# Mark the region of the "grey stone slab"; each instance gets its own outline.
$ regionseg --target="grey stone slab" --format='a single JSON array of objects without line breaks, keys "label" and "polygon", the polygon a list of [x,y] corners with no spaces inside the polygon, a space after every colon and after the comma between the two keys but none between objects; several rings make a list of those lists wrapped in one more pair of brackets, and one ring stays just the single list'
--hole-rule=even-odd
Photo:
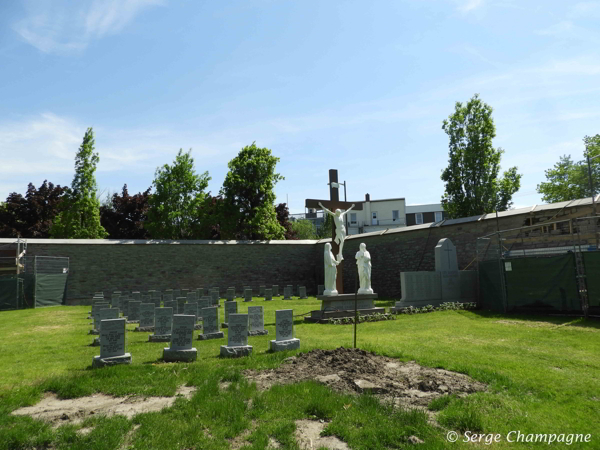
[{"label": "grey stone slab", "polygon": [[101,309],[96,313],[95,326],[96,330],[100,330],[102,320],[117,319],[119,318],[119,310],[116,308],[107,308],[105,309]]},{"label": "grey stone slab", "polygon": [[272,301],[273,297],[273,293],[272,289],[265,289],[265,301]]},{"label": "grey stone slab", "polygon": [[126,320],[122,318],[117,319],[109,319],[101,321],[100,330],[100,358],[103,359],[118,356],[123,356],[125,353],[125,331],[126,329],[125,324]]},{"label": "grey stone slab", "polygon": [[191,349],[193,345],[193,336],[195,321],[195,317],[192,315],[180,315],[178,314],[173,316],[172,336],[170,348],[174,350],[182,350]]},{"label": "grey stone slab", "polygon": [[400,276],[402,296],[401,301],[410,307],[410,302],[439,301],[442,299],[442,291],[441,272],[433,272],[420,271],[416,272],[401,272]]},{"label": "grey stone slab", "polygon": [[324,290],[325,286],[323,285],[318,285],[318,291],[317,289],[318,295],[323,295]]},{"label": "grey stone slab", "polygon": [[142,303],[140,306],[140,328],[154,327],[155,323],[155,315],[154,317],[156,307],[154,303]]},{"label": "grey stone slab", "polygon": [[238,312],[238,303],[235,301],[225,301],[224,304],[225,323],[228,323],[228,318],[230,314],[234,314]]},{"label": "grey stone slab", "polygon": [[133,301],[129,301],[128,308],[128,313],[129,313],[127,317],[129,321],[139,321],[140,319],[140,307],[142,303],[142,301],[138,300],[131,300]]},{"label": "grey stone slab", "polygon": [[196,302],[189,302],[188,300],[188,303],[184,304],[184,307],[183,314],[188,315],[193,315],[196,323],[198,319],[198,303]]},{"label": "grey stone slab", "polygon": [[167,293],[163,294],[163,301],[166,305],[166,302],[173,301],[173,295],[170,293]]},{"label": "grey stone slab", "polygon": [[167,308],[172,308],[173,314],[177,313],[178,306],[176,300],[168,300],[164,302],[164,307]]},{"label": "grey stone slab", "polygon": [[224,338],[224,333],[219,331],[220,332],[198,334],[198,340],[206,340],[219,339]]},{"label": "grey stone slab", "polygon": [[286,286],[285,288],[284,286],[284,300],[288,300],[292,298],[292,289],[290,286]]},{"label": "grey stone slab", "polygon": [[177,314],[183,314],[184,312],[184,306],[187,300],[187,298],[185,297],[178,297],[176,298],[177,304]]},{"label": "grey stone slab", "polygon": [[118,356],[102,358],[101,356],[94,357],[92,365],[93,368],[97,368],[106,366],[110,366],[122,364],[132,364],[132,358],[130,353],[125,353],[125,354]]},{"label": "grey stone slab", "polygon": [[171,338],[171,334],[161,335],[156,334],[152,334],[148,336],[148,341],[151,342],[160,342],[162,343],[166,342],[170,342]]},{"label": "grey stone slab", "polygon": [[265,293],[266,286],[262,285],[260,286],[259,287],[259,295],[260,297],[264,297]]},{"label": "grey stone slab", "polygon": [[196,291],[191,291],[187,293],[187,301],[190,302],[195,302],[198,300],[197,293]]},{"label": "grey stone slab", "polygon": [[248,306],[249,329],[249,333],[253,332],[264,331],[264,315],[263,306]]},{"label": "grey stone slab", "polygon": [[228,289],[226,293],[226,301],[234,301],[235,295],[235,290],[231,289],[233,288],[228,288]]},{"label": "grey stone slab", "polygon": [[270,350],[273,352],[286,351],[291,350],[295,350],[300,348],[300,340],[296,338],[292,339],[279,341],[277,340],[270,340]]},{"label": "grey stone slab", "polygon": [[457,270],[440,271],[441,277],[441,282],[442,298],[443,302],[456,302],[460,301],[460,292],[461,288],[460,283],[460,272]]},{"label": "grey stone slab", "polygon": [[249,345],[239,346],[234,347],[222,345],[220,349],[220,355],[223,357],[236,357],[249,356],[252,352],[253,348]]},{"label": "grey stone slab", "polygon": [[476,302],[477,300],[478,285],[477,272],[475,271],[459,271],[460,291],[460,298],[462,302]]},{"label": "grey stone slab", "polygon": [[137,301],[141,300],[141,292],[137,291],[133,291],[131,295],[132,299]]},{"label": "grey stone slab", "polygon": [[163,360],[166,362],[189,362],[197,360],[197,349],[192,347],[187,349],[183,349],[163,348]]},{"label": "grey stone slab", "polygon": [[246,346],[248,343],[248,314],[235,314],[231,313],[233,314],[229,314],[228,321],[228,347],[235,347]]},{"label": "grey stone slab", "polygon": [[276,310],[276,340],[278,341],[289,340],[294,338],[293,333],[293,310],[289,309],[284,310]]},{"label": "grey stone slab", "polygon": [[173,289],[172,292],[173,298],[176,299],[177,297],[181,297],[181,293],[180,289]]},{"label": "grey stone slab", "polygon": [[458,266],[456,248],[450,239],[444,238],[439,240],[434,250],[435,260],[435,272],[448,271],[458,271]]},{"label": "grey stone slab", "polygon": [[124,316],[127,317],[129,313],[129,309],[128,306],[130,299],[128,298],[122,298],[121,301],[121,310]]},{"label": "grey stone slab", "polygon": [[173,308],[171,307],[165,307],[163,308],[155,308],[155,324],[154,335],[171,335],[172,330]]},{"label": "grey stone slab", "polygon": [[219,304],[219,293],[218,289],[211,289],[211,293],[210,291],[213,306],[218,306]]},{"label": "grey stone slab", "polygon": [[219,311],[217,307],[210,307],[208,308],[204,308],[201,310],[203,319],[203,334],[210,334],[219,332]]},{"label": "grey stone slab", "polygon": [[272,294],[274,297],[278,297],[279,295],[279,286],[277,285],[273,285],[272,288]]},{"label": "grey stone slab", "polygon": [[244,292],[244,301],[247,302],[251,302],[252,300],[252,290],[250,289],[245,289]]},{"label": "grey stone slab", "polygon": [[299,293],[299,298],[302,299],[307,299],[307,295],[306,288],[305,286],[300,286],[298,287]]},{"label": "grey stone slab", "polygon": [[208,287],[204,287],[203,292],[203,296],[210,296],[210,289]]},{"label": "grey stone slab", "polygon": [[202,309],[210,307],[212,307],[212,300],[210,297],[204,296],[198,301],[198,305],[199,317],[202,317],[202,312],[201,314]]}]

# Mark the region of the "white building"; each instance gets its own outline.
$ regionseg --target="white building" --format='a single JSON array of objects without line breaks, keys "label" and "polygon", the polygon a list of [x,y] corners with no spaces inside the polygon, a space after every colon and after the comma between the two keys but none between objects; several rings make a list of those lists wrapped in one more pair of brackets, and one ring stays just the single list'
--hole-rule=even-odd
[{"label": "white building", "polygon": [[434,222],[436,223],[448,218],[441,204],[423,204],[419,205],[406,205],[406,225],[408,226]]},{"label": "white building", "polygon": [[348,234],[350,235],[359,234],[406,226],[405,198],[399,198],[376,200],[371,200],[369,194],[365,194],[365,201],[351,203],[362,204],[362,210],[352,210],[347,214]]}]

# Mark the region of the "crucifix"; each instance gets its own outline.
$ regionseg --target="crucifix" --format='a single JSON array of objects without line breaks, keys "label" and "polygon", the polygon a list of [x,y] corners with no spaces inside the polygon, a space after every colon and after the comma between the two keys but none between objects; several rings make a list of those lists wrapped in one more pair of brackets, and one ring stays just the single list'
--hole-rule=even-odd
[{"label": "crucifix", "polygon": [[[329,169],[330,200],[305,199],[305,207],[325,210],[325,212],[333,215],[332,211],[337,213],[336,210],[346,210],[346,213],[349,209],[362,210],[362,203],[356,204],[339,200],[339,193],[338,174],[336,169]],[[332,228],[332,251],[334,255],[338,255],[338,262],[343,259],[340,252],[340,243],[343,249],[343,241],[338,238],[336,243],[336,231],[339,238],[339,231],[335,225]],[[341,295],[343,292],[343,273],[341,263],[337,267],[336,289]],[[342,222],[339,223],[343,226]]]}]

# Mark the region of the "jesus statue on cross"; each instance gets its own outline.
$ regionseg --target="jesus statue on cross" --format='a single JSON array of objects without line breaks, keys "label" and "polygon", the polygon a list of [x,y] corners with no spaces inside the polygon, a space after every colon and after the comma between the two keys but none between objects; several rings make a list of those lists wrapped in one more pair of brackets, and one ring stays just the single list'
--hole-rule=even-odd
[{"label": "jesus statue on cross", "polygon": [[335,225],[335,243],[339,245],[339,249],[337,257],[337,261],[340,262],[344,259],[342,255],[344,241],[346,237],[346,229],[344,223],[344,217],[351,209],[355,207],[354,203],[349,209],[344,212],[341,211],[341,209],[336,209],[335,213],[328,209],[319,202],[319,206],[327,213],[331,215],[334,221]]}]

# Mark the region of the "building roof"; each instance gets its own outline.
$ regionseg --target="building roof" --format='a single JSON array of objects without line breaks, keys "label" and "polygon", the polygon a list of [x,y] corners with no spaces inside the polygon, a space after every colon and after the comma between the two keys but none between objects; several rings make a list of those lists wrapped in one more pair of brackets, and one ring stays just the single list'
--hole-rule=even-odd
[{"label": "building roof", "polygon": [[418,213],[435,212],[443,212],[443,208],[440,202],[436,204],[424,204],[410,205],[406,205],[406,211],[405,209],[406,214]]}]

